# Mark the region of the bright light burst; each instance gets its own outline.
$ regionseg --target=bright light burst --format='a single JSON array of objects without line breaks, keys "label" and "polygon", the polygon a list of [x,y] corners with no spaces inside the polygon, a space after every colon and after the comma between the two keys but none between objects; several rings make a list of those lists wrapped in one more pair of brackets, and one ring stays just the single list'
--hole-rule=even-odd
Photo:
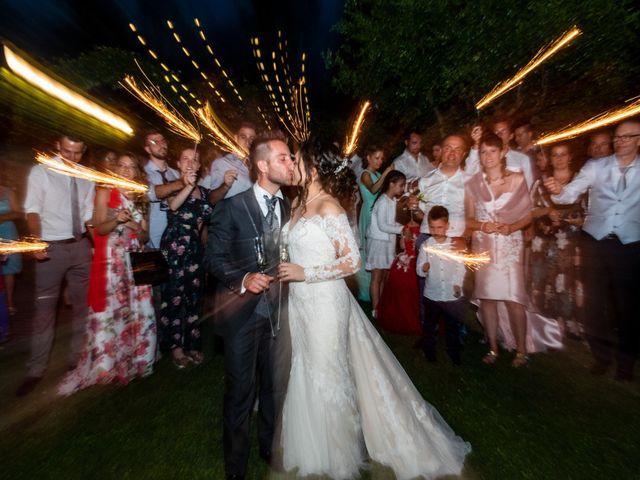
[{"label": "bright light burst", "polygon": [[195,110],[195,113],[201,121],[203,125],[207,127],[213,137],[215,143],[224,149],[235,154],[236,155],[241,158],[246,158],[249,153],[246,149],[242,147],[235,141],[233,136],[229,130],[215,113],[208,102],[207,102],[204,107]]},{"label": "bright light burst", "polygon": [[100,184],[110,185],[128,190],[134,192],[145,193],[149,190],[147,185],[132,181],[117,175],[113,175],[97,171],[60,157],[50,157],[38,152],[34,160],[42,164],[47,168],[57,173],[91,181]]},{"label": "bright light burst", "polygon": [[12,240],[0,238],[0,255],[6,255],[16,253],[21,253],[42,251],[48,249],[48,244],[39,240],[27,238],[23,240]]},{"label": "bright light burst", "polygon": [[424,244],[422,248],[427,252],[453,261],[464,263],[466,267],[472,270],[476,270],[491,261],[489,254],[485,252],[477,254],[463,253],[459,253],[448,250],[440,249],[436,247]]},{"label": "bright light burst", "polygon": [[123,132],[128,135],[133,135],[133,129],[125,120],[62,84],[44,73],[28,62],[6,45],[3,45],[4,54],[7,64],[11,71],[33,85],[70,106],[79,110],[103,123]]},{"label": "bright light burst", "polygon": [[628,105],[615,110],[608,111],[600,114],[574,126],[570,125],[556,132],[552,132],[544,135],[536,141],[536,145],[543,145],[575,137],[589,131],[593,130],[616,123],[640,113],[640,99]]},{"label": "bright light burst", "polygon": [[123,86],[134,96],[153,110],[165,120],[169,129],[178,135],[198,143],[203,139],[197,127],[185,119],[162,95],[157,87],[142,85],[139,87],[132,76],[126,74]]},{"label": "bright light burst", "polygon": [[355,121],[351,130],[351,135],[346,138],[345,146],[343,155],[348,158],[354,151],[356,149],[359,136],[362,125],[363,124],[365,115],[370,106],[370,101],[367,100],[363,105],[360,110],[359,114]]},{"label": "bright light burst", "polygon": [[515,87],[521,83],[528,74],[567,45],[574,39],[583,33],[576,25],[572,29],[546,47],[542,48],[527,65],[517,72],[515,76],[510,79],[500,83],[476,104],[476,109],[479,110],[486,106],[494,100]]}]

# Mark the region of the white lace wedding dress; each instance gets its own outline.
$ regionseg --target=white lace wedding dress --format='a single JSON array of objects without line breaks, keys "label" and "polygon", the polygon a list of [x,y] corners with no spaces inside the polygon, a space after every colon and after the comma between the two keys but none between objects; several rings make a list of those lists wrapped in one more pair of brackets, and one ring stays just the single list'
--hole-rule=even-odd
[{"label": "white lace wedding dress", "polygon": [[354,478],[369,459],[392,468],[398,479],[429,478],[461,473],[465,457],[471,450],[470,445],[457,436],[435,409],[423,399],[400,364],[374,328],[348,289],[342,278],[354,273],[361,266],[358,248],[345,214],[335,216],[315,216],[298,221],[288,233],[291,262],[304,266],[306,281],[290,283],[289,310],[292,350],[292,362],[288,388],[283,410],[282,441],[284,466],[287,470],[298,469],[297,475],[324,474],[336,479]]}]

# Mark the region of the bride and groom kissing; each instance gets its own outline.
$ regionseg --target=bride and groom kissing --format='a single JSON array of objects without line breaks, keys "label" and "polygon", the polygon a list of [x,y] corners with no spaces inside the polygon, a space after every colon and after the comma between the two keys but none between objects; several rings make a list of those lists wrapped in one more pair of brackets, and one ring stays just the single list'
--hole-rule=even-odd
[{"label": "bride and groom kissing", "polygon": [[[223,439],[226,478],[244,478],[250,449],[250,420],[256,395],[258,399],[257,427],[260,456],[276,470],[294,471],[298,475],[327,475],[335,479],[355,478],[370,460],[390,467],[398,478],[433,477],[460,474],[471,445],[458,438],[434,408],[424,400],[349,291],[343,279],[360,269],[359,249],[340,202],[351,198],[355,184],[354,176],[334,146],[314,140],[304,143],[293,158],[286,142],[273,138],[255,139],[250,154],[250,166],[256,182],[253,187],[216,205],[210,224],[207,249],[207,269],[216,278],[215,327],[224,340],[225,391],[223,413]],[[299,194],[291,207],[279,188],[291,185],[299,187]],[[280,243],[286,240],[290,262],[280,262]]]}]

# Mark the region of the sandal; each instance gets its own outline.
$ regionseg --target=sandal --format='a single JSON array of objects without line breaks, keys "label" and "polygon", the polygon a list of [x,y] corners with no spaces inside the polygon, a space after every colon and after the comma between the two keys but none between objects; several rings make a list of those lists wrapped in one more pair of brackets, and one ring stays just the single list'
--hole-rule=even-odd
[{"label": "sandal", "polygon": [[197,351],[193,351],[188,354],[189,359],[196,365],[200,365],[203,361],[204,360],[204,356],[201,352]]},{"label": "sandal", "polygon": [[529,357],[525,354],[527,353],[522,353],[518,352],[513,360],[511,364],[511,366],[515,368],[519,368],[527,365],[529,361]]},{"label": "sandal", "polygon": [[483,357],[482,362],[486,364],[490,365],[494,364],[497,360],[498,359],[498,355],[496,351],[491,350]]}]

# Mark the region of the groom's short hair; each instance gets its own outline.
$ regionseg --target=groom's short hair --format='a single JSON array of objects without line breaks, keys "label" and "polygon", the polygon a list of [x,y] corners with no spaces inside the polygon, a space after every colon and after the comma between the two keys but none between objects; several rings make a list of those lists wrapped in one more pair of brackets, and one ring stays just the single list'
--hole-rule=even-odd
[{"label": "groom's short hair", "polygon": [[253,182],[257,181],[259,172],[257,165],[257,161],[267,161],[272,150],[271,147],[271,142],[278,141],[282,141],[286,143],[282,138],[281,135],[273,134],[266,134],[255,138],[251,146],[249,157],[250,177]]}]

